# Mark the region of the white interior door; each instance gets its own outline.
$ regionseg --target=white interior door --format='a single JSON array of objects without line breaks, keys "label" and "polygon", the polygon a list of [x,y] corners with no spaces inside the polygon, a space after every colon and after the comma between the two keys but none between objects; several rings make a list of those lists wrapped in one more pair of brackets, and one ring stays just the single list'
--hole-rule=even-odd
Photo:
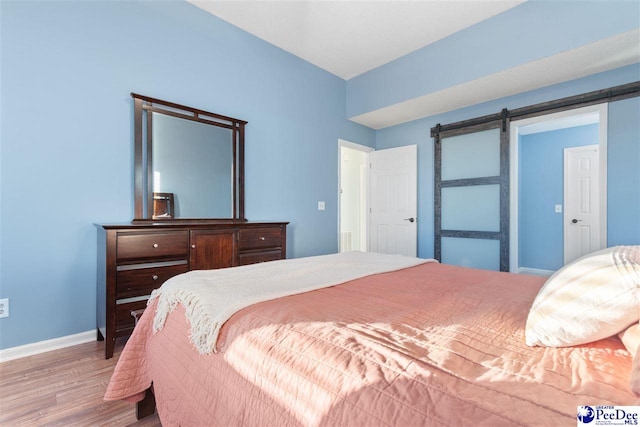
[{"label": "white interior door", "polygon": [[600,192],[599,187],[599,145],[590,145],[580,147],[568,148],[564,150],[564,200],[565,209],[564,216],[564,260],[566,264],[582,256],[601,248],[600,230],[599,199]]},{"label": "white interior door", "polygon": [[413,256],[417,256],[417,145],[375,151],[370,154],[370,237],[369,241],[370,251],[375,252]]}]

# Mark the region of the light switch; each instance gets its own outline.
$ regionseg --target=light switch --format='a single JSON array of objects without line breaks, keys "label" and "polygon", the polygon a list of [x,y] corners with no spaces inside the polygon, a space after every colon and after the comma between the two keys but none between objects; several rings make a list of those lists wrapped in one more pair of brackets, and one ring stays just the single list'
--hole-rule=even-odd
[{"label": "light switch", "polygon": [[323,201],[318,201],[318,210],[323,211],[325,210],[325,202]]},{"label": "light switch", "polygon": [[555,207],[555,213],[562,213],[562,205],[560,204],[556,204]]}]

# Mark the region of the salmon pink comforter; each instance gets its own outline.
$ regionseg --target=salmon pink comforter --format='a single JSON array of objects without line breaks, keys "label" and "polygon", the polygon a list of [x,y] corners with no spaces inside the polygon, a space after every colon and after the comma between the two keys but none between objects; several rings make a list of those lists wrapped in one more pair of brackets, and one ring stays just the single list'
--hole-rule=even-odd
[{"label": "salmon pink comforter", "polygon": [[332,287],[255,304],[236,313],[221,327],[217,353],[201,355],[189,340],[189,328],[182,306],[169,315],[162,330],[152,334],[154,306],[147,308],[121,356],[104,398],[137,401],[153,382],[159,416],[164,426],[278,426],[283,425],[330,426],[450,426],[575,425],[578,405],[639,405],[629,386],[632,358],[617,337],[571,348],[526,347],[524,329],[529,308],[544,278],[470,269],[434,263],[428,263],[406,269],[369,276]]}]

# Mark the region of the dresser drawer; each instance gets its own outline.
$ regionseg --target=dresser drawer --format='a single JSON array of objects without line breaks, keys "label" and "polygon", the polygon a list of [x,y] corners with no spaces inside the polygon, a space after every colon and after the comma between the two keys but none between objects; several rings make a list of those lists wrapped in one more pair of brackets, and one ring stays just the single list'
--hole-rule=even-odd
[{"label": "dresser drawer", "polygon": [[166,231],[168,232],[138,234],[134,233],[122,233],[118,235],[117,242],[116,257],[118,261],[150,258],[167,257],[186,257],[188,253],[188,245],[189,235],[188,231]]},{"label": "dresser drawer", "polygon": [[262,228],[254,228],[240,229],[239,234],[239,251],[254,249],[282,247],[282,229],[279,227],[264,227]]},{"label": "dresser drawer", "polygon": [[272,261],[282,259],[282,250],[272,250],[270,251],[263,251],[255,252],[243,253],[239,255],[239,265],[245,265],[258,263]]},{"label": "dresser drawer", "polygon": [[116,282],[116,289],[117,291],[116,298],[126,298],[150,294],[151,291],[161,286],[165,281],[174,276],[188,271],[188,265],[186,261],[184,263],[176,265],[159,265],[142,268],[129,268],[133,266],[122,266],[118,268]]},{"label": "dresser drawer", "polygon": [[147,299],[143,300],[124,303],[116,305],[116,311],[115,315],[116,319],[116,333],[117,337],[130,335],[135,325],[135,318],[131,315],[131,311],[145,309],[147,305]]}]

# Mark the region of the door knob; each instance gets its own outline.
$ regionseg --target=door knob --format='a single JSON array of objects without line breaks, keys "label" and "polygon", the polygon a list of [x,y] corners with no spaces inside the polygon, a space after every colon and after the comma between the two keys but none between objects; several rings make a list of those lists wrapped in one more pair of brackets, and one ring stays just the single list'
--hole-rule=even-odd
[{"label": "door knob", "polygon": [[416,220],[416,219],[412,217],[410,218],[406,218],[403,220],[407,220],[412,223]]},{"label": "door knob", "polygon": [[574,218],[571,222],[574,224],[580,221],[581,221],[583,220],[579,220]]}]

